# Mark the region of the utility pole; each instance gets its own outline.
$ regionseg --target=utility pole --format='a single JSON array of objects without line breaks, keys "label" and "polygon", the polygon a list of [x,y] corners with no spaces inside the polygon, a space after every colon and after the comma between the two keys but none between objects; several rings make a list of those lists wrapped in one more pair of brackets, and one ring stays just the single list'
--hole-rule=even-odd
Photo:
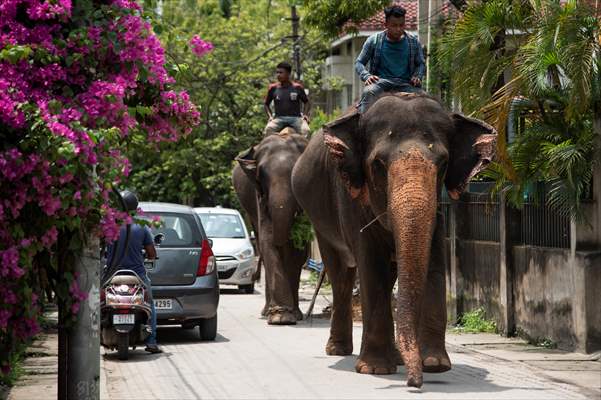
[{"label": "utility pole", "polygon": [[292,2],[291,9],[292,35],[293,45],[293,55],[294,65],[296,80],[300,81],[302,76],[301,64],[300,55],[300,44],[299,27],[299,23],[300,19],[297,13],[296,5]]},{"label": "utility pole", "polygon": [[77,282],[81,291],[87,293],[87,299],[81,301],[75,324],[67,330],[63,327],[59,335],[59,361],[58,400],[99,400],[100,366],[100,301],[99,297],[100,283],[100,271],[99,242],[96,236],[88,236],[83,252],[75,261],[75,270],[78,275]]}]

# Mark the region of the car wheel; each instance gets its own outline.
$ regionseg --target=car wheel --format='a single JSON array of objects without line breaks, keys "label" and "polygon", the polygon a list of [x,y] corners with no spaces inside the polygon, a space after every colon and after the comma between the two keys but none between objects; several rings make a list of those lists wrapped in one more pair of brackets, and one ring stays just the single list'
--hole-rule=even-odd
[{"label": "car wheel", "polygon": [[217,314],[213,318],[203,319],[200,323],[199,327],[200,335],[201,340],[211,341],[215,340],[217,332]]},{"label": "car wheel", "polygon": [[254,281],[253,283],[246,285],[239,285],[238,288],[246,294],[253,294],[254,292]]}]

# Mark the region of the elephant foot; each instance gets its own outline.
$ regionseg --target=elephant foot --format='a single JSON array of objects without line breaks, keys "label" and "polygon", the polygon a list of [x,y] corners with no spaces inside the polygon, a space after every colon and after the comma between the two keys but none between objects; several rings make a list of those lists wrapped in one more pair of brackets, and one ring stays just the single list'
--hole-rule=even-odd
[{"label": "elephant foot", "polygon": [[304,318],[304,316],[301,310],[297,307],[294,312],[294,314],[296,318],[297,321],[302,321]]},{"label": "elephant foot", "polygon": [[326,354],[332,356],[343,356],[352,354],[353,348],[352,340],[344,341],[335,341],[330,337],[326,345]]},{"label": "elephant foot", "polygon": [[269,325],[295,325],[297,320],[295,314],[290,309],[282,307],[271,307],[268,313],[268,321],[267,321]]},{"label": "elephant foot", "polygon": [[451,369],[451,362],[446,350],[443,349],[442,351],[425,351],[422,359],[423,371],[430,373],[440,373],[448,371]]},{"label": "elephant foot", "polygon": [[360,358],[357,361],[355,366],[356,372],[363,374],[370,374],[381,375],[392,374],[396,373],[397,369],[396,363],[391,360],[385,359],[371,359],[368,361],[364,359]]}]

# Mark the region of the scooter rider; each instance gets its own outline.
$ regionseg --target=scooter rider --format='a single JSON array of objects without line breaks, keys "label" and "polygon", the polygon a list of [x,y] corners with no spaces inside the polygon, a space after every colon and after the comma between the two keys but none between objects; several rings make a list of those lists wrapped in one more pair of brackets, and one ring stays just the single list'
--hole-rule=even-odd
[{"label": "scooter rider", "polygon": [[[121,227],[118,240],[112,244],[108,246],[107,260],[113,260],[115,256],[121,258],[118,262],[118,267],[122,269],[128,269],[133,271],[144,281],[147,291],[151,308],[151,327],[152,331],[150,335],[146,340],[146,351],[152,353],[161,353],[162,351],[156,343],[156,327],[157,325],[156,312],[153,300],[151,284],[146,272],[142,250],[145,250],[147,259],[155,259],[157,255],[151,231],[147,226],[142,226],[138,224],[129,224],[129,240],[127,240],[127,224]],[[138,201],[137,197],[131,191],[123,191],[121,196],[128,209],[133,210],[137,209]]]}]

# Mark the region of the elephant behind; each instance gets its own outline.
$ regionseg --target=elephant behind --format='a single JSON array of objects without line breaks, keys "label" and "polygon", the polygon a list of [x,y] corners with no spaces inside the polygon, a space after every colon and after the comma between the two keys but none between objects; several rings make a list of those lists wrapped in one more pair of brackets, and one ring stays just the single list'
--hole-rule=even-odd
[{"label": "elephant behind", "polygon": [[291,182],[291,175],[294,164],[307,146],[307,139],[286,129],[279,134],[267,136],[257,145],[236,157],[238,163],[233,169],[233,185],[242,206],[249,216],[257,236],[257,241],[265,268],[266,291],[265,289],[266,304],[262,314],[267,316],[269,324],[281,325],[286,324],[293,324],[302,319],[302,314],[298,306],[298,292],[301,269],[308,255],[308,249],[299,250],[294,247],[290,236],[296,215],[302,211],[292,193]]},{"label": "elephant behind", "polygon": [[[332,284],[334,298],[330,336],[325,350],[330,355],[347,355],[353,353],[351,300],[355,271],[359,272],[363,320],[363,333],[360,354],[355,368],[359,373],[387,374],[395,372],[399,353],[408,370],[407,385],[420,387],[423,381],[422,372],[444,372],[452,367],[445,346],[446,311],[445,279],[444,222],[442,213],[437,208],[438,195],[444,183],[452,198],[457,199],[471,177],[486,166],[492,157],[496,136],[493,128],[480,121],[445,111],[436,100],[425,95],[388,94],[377,100],[365,114],[351,112],[327,125],[313,136],[306,150],[296,164],[292,175],[293,190],[299,203],[307,213],[314,226],[323,260]],[[391,303],[392,289],[397,278],[399,286],[396,311],[398,351],[396,345]],[[323,188],[318,192],[309,188]]]}]

